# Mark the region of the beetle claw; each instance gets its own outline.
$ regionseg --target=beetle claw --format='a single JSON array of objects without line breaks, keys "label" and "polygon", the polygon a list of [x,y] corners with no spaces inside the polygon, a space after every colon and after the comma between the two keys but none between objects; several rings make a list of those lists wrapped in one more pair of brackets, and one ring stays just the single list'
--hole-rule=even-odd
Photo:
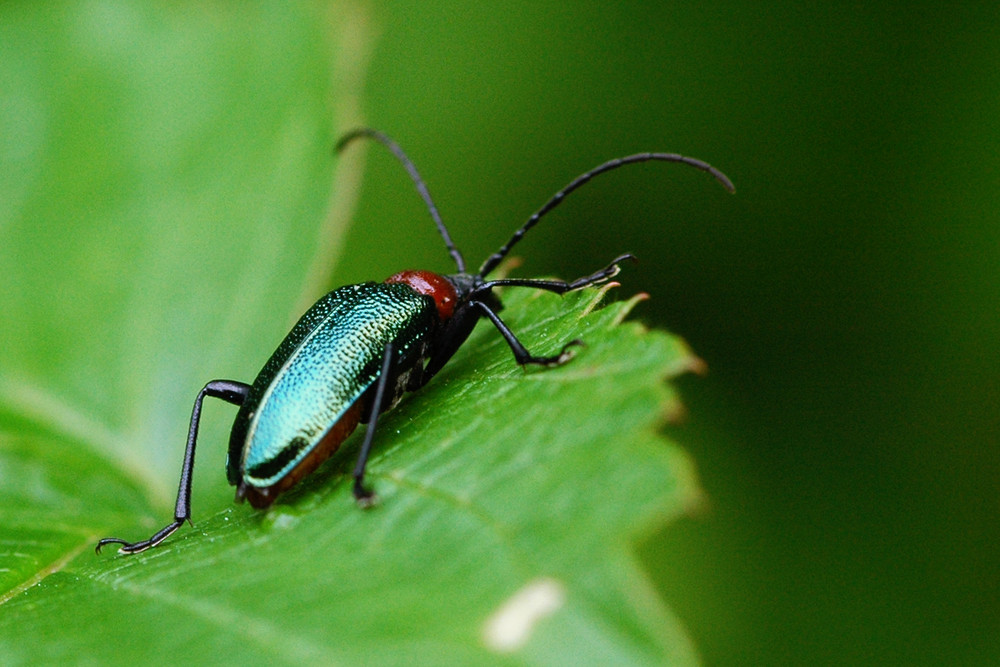
[{"label": "beetle claw", "polygon": [[559,354],[546,357],[530,357],[521,362],[522,365],[527,364],[531,364],[549,367],[558,367],[570,361],[575,355],[571,348],[586,345],[581,339],[575,339],[564,345]]},{"label": "beetle claw", "polygon": [[378,496],[372,492],[367,495],[356,499],[358,506],[363,509],[369,509],[378,505],[380,501]]},{"label": "beetle claw", "polygon": [[584,347],[585,343],[579,339],[575,339],[564,345],[559,354],[555,359],[555,362],[551,365],[556,366],[561,365],[571,360],[576,354],[570,350],[574,347]]},{"label": "beetle claw", "polygon": [[373,507],[378,504],[379,500],[378,496],[373,492],[365,488],[362,484],[360,480],[355,480],[353,491],[355,499],[359,507],[366,509]]}]

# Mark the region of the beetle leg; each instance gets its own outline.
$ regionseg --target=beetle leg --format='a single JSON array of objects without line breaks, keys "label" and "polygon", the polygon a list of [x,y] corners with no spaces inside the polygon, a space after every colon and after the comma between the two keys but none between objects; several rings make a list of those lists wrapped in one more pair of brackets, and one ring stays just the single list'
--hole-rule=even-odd
[{"label": "beetle leg", "polygon": [[534,356],[529,352],[510,329],[488,305],[480,301],[469,301],[470,305],[478,307],[491,321],[501,334],[513,352],[516,361],[519,365],[532,364],[546,366],[558,366],[568,361],[573,357],[568,348],[584,345],[581,340],[575,339],[564,345],[559,354],[551,356]]},{"label": "beetle leg", "polygon": [[501,279],[489,281],[478,287],[477,291],[506,286],[526,287],[544,290],[560,294],[604,283],[620,273],[620,263],[627,260],[637,261],[636,257],[630,254],[624,254],[611,261],[608,266],[601,270],[589,275],[570,282],[555,280],[523,279]]},{"label": "beetle leg", "polygon": [[241,382],[226,380],[215,380],[208,383],[199,393],[194,403],[175,507],[174,521],[146,540],[135,542],[129,542],[120,538],[109,537],[100,540],[95,549],[98,554],[106,544],[120,544],[119,553],[130,554],[141,552],[160,543],[180,527],[186,521],[190,521],[190,506],[195,449],[203,399],[207,396],[218,398],[235,405],[242,405],[250,390],[250,385]]},{"label": "beetle leg", "polygon": [[378,502],[375,494],[363,486],[363,478],[374,437],[378,419],[382,406],[392,366],[393,345],[391,341],[386,343],[384,350],[383,362],[371,406],[371,411],[362,445],[356,465],[352,474],[354,480],[353,487],[353,494],[358,504],[364,507],[369,507]]}]

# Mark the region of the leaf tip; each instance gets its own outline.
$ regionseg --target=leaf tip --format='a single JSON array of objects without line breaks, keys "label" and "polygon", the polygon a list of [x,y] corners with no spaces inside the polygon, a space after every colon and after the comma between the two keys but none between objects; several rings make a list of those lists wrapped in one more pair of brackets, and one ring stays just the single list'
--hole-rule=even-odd
[{"label": "leaf tip", "polygon": [[621,310],[616,317],[614,321],[615,326],[621,324],[637,305],[642,302],[650,299],[650,295],[645,292],[639,292],[634,295],[625,302]]}]

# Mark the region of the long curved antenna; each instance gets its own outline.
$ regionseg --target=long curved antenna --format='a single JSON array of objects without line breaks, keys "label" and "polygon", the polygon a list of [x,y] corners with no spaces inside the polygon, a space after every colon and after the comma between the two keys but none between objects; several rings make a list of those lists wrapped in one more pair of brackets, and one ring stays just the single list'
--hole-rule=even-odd
[{"label": "long curved antenna", "polygon": [[479,276],[484,277],[494,269],[513,247],[542,217],[561,203],[566,196],[586,183],[597,175],[631,164],[654,160],[679,163],[687,165],[709,173],[730,192],[735,192],[735,188],[731,181],[723,172],[700,160],[676,154],[664,153],[641,153],[608,161],[579,176],[558,192],[543,206],[529,218],[527,222],[513,234],[509,241],[496,252],[487,258],[479,270]]},{"label": "long curved antenna", "polygon": [[459,273],[464,273],[466,269],[464,258],[453,242],[423,179],[412,162],[398,144],[384,133],[370,128],[359,128],[344,134],[336,144],[335,151],[339,152],[355,139],[360,138],[370,138],[380,143],[391,151],[408,172],[418,192],[423,199],[436,226],[444,241],[450,255],[456,263]]}]

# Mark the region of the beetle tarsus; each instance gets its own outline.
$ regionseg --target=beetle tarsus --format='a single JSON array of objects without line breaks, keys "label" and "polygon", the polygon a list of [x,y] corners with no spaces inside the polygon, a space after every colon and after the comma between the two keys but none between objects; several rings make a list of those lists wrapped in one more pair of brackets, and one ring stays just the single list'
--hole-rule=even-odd
[{"label": "beetle tarsus", "polygon": [[626,260],[638,263],[638,259],[630,253],[626,253],[612,260],[607,267],[591,275],[576,280],[568,284],[568,291],[572,291],[604,283],[616,276],[621,270],[620,264]]},{"label": "beetle tarsus", "polygon": [[559,354],[550,356],[529,356],[518,362],[523,366],[527,364],[538,365],[548,367],[555,367],[563,365],[572,359],[575,355],[570,348],[586,346],[581,339],[575,339],[564,345]]},{"label": "beetle tarsus", "polygon": [[370,508],[378,504],[378,496],[373,492],[364,487],[360,478],[355,478],[352,492],[359,507],[366,509]]},{"label": "beetle tarsus", "polygon": [[639,261],[634,255],[626,253],[616,258],[604,268],[590,275],[582,277],[570,282],[560,280],[507,278],[486,281],[476,287],[473,293],[473,297],[483,294],[496,287],[523,287],[546,291],[561,295],[565,293],[603,284],[612,278],[618,275],[621,269],[620,264],[625,261]]},{"label": "beetle tarsus", "polygon": [[146,550],[157,545],[178,529],[183,523],[185,519],[176,518],[174,522],[166,526],[148,539],[137,542],[129,542],[120,538],[104,538],[99,541],[95,548],[95,553],[100,554],[102,548],[108,544],[118,544],[123,545],[119,548],[118,553],[126,555],[138,553]]}]

